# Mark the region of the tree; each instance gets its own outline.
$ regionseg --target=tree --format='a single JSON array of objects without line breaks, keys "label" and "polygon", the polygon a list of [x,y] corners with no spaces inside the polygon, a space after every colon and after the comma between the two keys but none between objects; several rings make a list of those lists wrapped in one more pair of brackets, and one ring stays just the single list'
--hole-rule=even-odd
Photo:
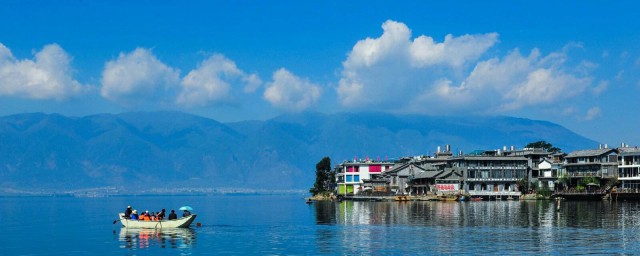
[{"label": "tree", "polygon": [[563,188],[567,187],[569,184],[570,186],[571,178],[565,174],[564,174],[558,178],[557,182],[562,185]]},{"label": "tree", "polygon": [[562,151],[560,148],[556,147],[555,147],[550,143],[547,142],[543,140],[541,141],[533,142],[526,145],[525,148],[540,148],[544,149],[548,152],[553,153],[557,153]]},{"label": "tree", "polygon": [[525,178],[518,180],[516,183],[518,187],[518,190],[523,193],[523,194],[528,193],[529,187],[529,182],[528,177],[525,177]]},{"label": "tree", "polygon": [[335,180],[335,174],[331,168],[331,161],[329,157],[325,157],[316,164],[316,179],[313,187],[309,190],[312,195],[317,195],[323,193],[330,192],[331,186]]}]

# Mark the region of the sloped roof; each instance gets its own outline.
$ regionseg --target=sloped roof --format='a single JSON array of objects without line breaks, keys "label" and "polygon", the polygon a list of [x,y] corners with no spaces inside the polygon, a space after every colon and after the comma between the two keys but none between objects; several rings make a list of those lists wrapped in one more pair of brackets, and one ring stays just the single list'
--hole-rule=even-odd
[{"label": "sloped roof", "polygon": [[640,154],[640,148],[636,147],[625,147],[621,148],[618,148],[619,154],[622,155],[635,155]]},{"label": "sloped roof", "polygon": [[547,162],[551,164],[553,163],[552,161],[546,158],[542,158],[541,160],[537,162],[538,165],[543,162]]},{"label": "sloped roof", "polygon": [[512,161],[518,161],[518,160],[522,161],[526,161],[528,159],[527,158],[520,156],[508,156],[504,157],[492,156],[465,156],[461,158],[456,158],[458,159],[471,160],[493,160]]},{"label": "sloped roof", "polygon": [[462,177],[462,174],[459,173],[452,169],[451,170],[447,170],[439,174],[436,178],[437,179],[444,180],[448,180],[446,179],[453,180],[451,179],[457,180]]},{"label": "sloped roof", "polygon": [[408,162],[400,165],[394,166],[388,170],[387,170],[383,173],[387,174],[396,173],[406,168],[413,163]]},{"label": "sloped roof", "polygon": [[611,148],[605,148],[601,149],[596,149],[580,150],[574,151],[570,153],[566,156],[567,158],[580,157],[599,156],[607,154],[613,151],[616,152],[616,150]]},{"label": "sloped roof", "polygon": [[421,172],[415,175],[414,174],[414,179],[429,178],[434,178],[436,177],[440,174],[444,172],[445,171],[435,171],[431,170],[433,171],[427,171]]}]

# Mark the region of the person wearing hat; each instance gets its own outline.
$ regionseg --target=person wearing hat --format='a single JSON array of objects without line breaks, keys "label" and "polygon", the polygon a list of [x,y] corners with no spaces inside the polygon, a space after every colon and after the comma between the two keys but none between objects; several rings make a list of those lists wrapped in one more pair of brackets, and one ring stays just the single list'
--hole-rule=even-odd
[{"label": "person wearing hat", "polygon": [[134,220],[138,220],[139,218],[137,210],[133,210],[131,215],[131,219]]},{"label": "person wearing hat", "polygon": [[132,210],[131,206],[128,206],[124,213],[124,218],[127,219],[131,219]]}]

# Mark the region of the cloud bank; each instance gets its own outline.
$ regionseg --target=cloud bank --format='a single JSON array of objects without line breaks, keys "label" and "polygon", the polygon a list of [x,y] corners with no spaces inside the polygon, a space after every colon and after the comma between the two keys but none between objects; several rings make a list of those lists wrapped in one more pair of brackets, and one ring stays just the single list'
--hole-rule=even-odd
[{"label": "cloud bank", "polygon": [[290,111],[301,111],[315,104],[320,96],[321,90],[319,86],[310,82],[306,79],[301,78],[296,76],[288,70],[282,68],[273,73],[273,81],[267,84],[264,94],[264,98],[274,106]]},{"label": "cloud bank", "polygon": [[429,36],[421,35],[412,40],[411,31],[405,24],[393,21],[387,21],[382,25],[383,33],[379,38],[368,38],[357,42],[342,65],[342,70],[339,84],[336,90],[340,104],[346,108],[403,112],[442,114],[451,114],[463,112],[482,113],[503,112],[520,109],[525,107],[546,105],[581,94],[592,84],[592,79],[582,72],[572,72],[566,65],[567,56],[565,52],[554,52],[544,56],[536,48],[527,55],[522,55],[517,48],[505,56],[482,59],[498,41],[498,34],[494,33],[458,36],[446,35],[443,42],[438,42]]},{"label": "cloud bank", "polygon": [[85,88],[77,81],[73,79],[73,70],[71,66],[71,58],[58,44],[51,44],[47,45],[41,50],[36,52],[33,60],[28,59],[20,60],[15,58],[9,48],[0,43],[0,95],[17,97],[31,99],[44,100],[48,99],[63,100],[83,92]]},{"label": "cloud bank", "polygon": [[187,108],[208,106],[213,104],[232,101],[235,94],[234,88],[245,93],[253,93],[259,88],[262,82],[257,74],[247,74],[237,67],[235,63],[219,54],[215,54],[200,63],[196,69],[192,70],[181,79],[179,70],[168,65],[159,60],[150,49],[138,48],[129,53],[120,53],[117,59],[107,62],[103,71],[101,95],[105,98],[129,107],[134,107],[147,103],[165,107],[183,107]]},{"label": "cloud bank", "polygon": [[[106,62],[101,74],[100,95],[107,100],[125,107],[178,108],[185,109],[207,107],[223,104],[237,106],[250,102],[254,106],[267,103],[276,108],[288,111],[303,111],[317,104],[323,92],[323,86],[333,86],[335,93],[336,110],[358,110],[445,115],[452,114],[501,114],[565,103],[587,92],[597,98],[609,88],[609,82],[601,79],[596,86],[590,74],[598,65],[584,61],[572,67],[567,52],[567,48],[583,47],[579,44],[571,43],[559,51],[544,54],[536,48],[524,54],[518,49],[490,52],[499,41],[498,33],[491,33],[455,36],[448,34],[441,40],[425,35],[414,36],[408,26],[400,22],[389,20],[382,24],[382,34],[375,38],[367,38],[357,41],[341,64],[336,85],[331,82],[321,86],[293,73],[284,67],[272,73],[272,79],[264,85],[258,74],[245,72],[232,60],[221,54],[212,54],[183,76],[180,70],[160,60],[150,49],[142,48],[120,53],[117,58]],[[70,56],[58,45],[52,44],[35,53],[33,59],[17,60],[8,48],[0,43],[0,96],[20,97],[31,99],[63,99],[86,92],[96,92],[74,80]],[[593,108],[583,120],[591,120],[600,117],[600,110]],[[561,108],[566,110],[583,111],[571,108],[565,104]]]},{"label": "cloud bank", "polygon": [[217,53],[201,63],[198,68],[189,72],[182,80],[181,84],[182,88],[176,102],[180,105],[189,106],[204,106],[215,103],[229,101],[232,97],[232,83],[237,83],[243,85],[243,92],[248,93],[252,93],[259,87],[262,82],[256,74],[246,74],[236,66],[234,62]]},{"label": "cloud bank", "polygon": [[142,48],[138,48],[129,53],[120,53],[117,59],[107,62],[102,73],[102,85],[101,94],[104,98],[128,105],[136,105],[146,102],[165,102],[173,96],[179,83],[179,71],[168,66],[156,58],[150,50]]}]

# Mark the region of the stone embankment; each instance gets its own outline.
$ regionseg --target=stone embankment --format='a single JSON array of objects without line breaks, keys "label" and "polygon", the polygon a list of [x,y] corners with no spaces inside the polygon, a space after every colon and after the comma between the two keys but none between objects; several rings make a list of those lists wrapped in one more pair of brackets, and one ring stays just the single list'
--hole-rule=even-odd
[{"label": "stone embankment", "polygon": [[332,193],[320,193],[322,194],[315,195],[308,199],[315,201],[329,200],[333,200],[337,199],[335,195]]}]

